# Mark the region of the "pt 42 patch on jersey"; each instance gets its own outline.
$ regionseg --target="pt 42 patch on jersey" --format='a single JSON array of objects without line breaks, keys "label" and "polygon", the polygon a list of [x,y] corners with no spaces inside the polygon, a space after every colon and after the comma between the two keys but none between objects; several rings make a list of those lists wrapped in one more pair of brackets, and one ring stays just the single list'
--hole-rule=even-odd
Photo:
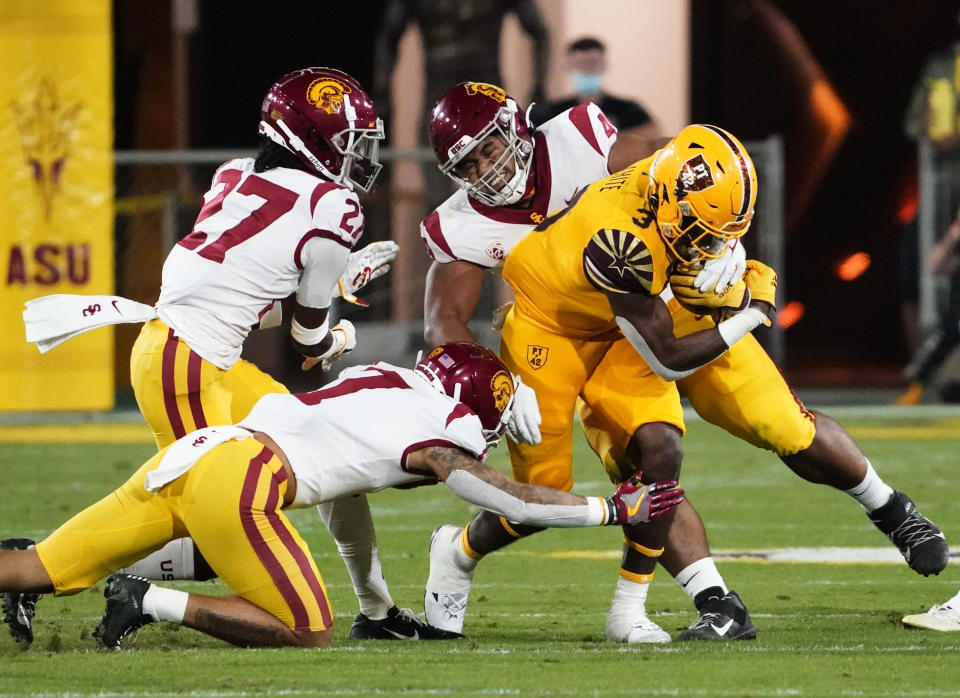
[{"label": "pt 42 patch on jersey", "polygon": [[546,363],[548,358],[549,348],[544,346],[536,345],[528,345],[527,350],[527,363],[535,370],[542,368]]},{"label": "pt 42 patch on jersey", "polygon": [[491,258],[498,261],[502,261],[506,254],[502,241],[497,240],[486,248],[485,253]]}]

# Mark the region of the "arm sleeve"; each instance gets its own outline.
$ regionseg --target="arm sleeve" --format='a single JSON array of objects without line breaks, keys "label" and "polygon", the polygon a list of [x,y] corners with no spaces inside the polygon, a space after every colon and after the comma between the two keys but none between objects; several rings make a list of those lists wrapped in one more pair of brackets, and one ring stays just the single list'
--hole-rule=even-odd
[{"label": "arm sleeve", "polygon": [[447,479],[445,483],[448,488],[463,499],[500,515],[515,523],[547,527],[582,527],[603,525],[607,518],[606,506],[601,497],[587,497],[587,503],[583,505],[553,505],[528,503],[490,484],[463,470],[455,470]]},{"label": "arm sleeve", "polygon": [[[690,375],[703,366],[699,366],[681,371],[670,369],[661,362],[640,333],[626,318],[616,316],[615,320],[622,333],[629,343],[659,377],[666,381],[677,381]],[[703,364],[705,365],[716,358],[716,356]]]}]

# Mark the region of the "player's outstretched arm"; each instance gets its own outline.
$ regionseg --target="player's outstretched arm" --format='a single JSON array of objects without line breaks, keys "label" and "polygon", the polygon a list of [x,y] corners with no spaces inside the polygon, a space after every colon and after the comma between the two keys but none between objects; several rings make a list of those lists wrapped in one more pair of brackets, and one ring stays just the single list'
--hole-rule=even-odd
[{"label": "player's outstretched arm", "polygon": [[456,261],[441,263],[433,261],[427,275],[424,303],[424,336],[428,346],[438,346],[445,343],[459,341],[472,342],[477,341],[467,325],[473,315],[482,292],[484,270],[477,266],[463,261]]},{"label": "player's outstretched arm", "polygon": [[414,452],[408,459],[406,467],[420,469],[438,477],[457,495],[472,503],[499,514],[516,523],[551,527],[578,527],[602,525],[630,525],[647,522],[672,511],[683,500],[683,491],[678,489],[675,481],[657,483],[647,486],[641,484],[638,475],[620,486],[612,498],[586,497],[546,487],[516,482],[457,448],[432,446]]}]

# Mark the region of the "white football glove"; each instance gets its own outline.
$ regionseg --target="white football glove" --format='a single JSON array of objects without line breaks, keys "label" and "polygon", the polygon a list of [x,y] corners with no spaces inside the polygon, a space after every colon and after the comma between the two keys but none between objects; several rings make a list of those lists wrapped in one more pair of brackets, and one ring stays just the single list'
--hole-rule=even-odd
[{"label": "white football glove", "polygon": [[541,417],[535,391],[521,382],[521,378],[515,377],[515,392],[512,411],[506,429],[506,434],[514,443],[535,445],[541,442],[541,436],[539,426],[541,422]]},{"label": "white football glove", "polygon": [[356,347],[356,331],[354,326],[349,320],[343,319],[329,330],[333,338],[333,343],[324,355],[315,357],[306,357],[301,366],[302,370],[308,371],[321,362],[322,371],[327,372],[330,368],[333,361],[351,351]]},{"label": "white football glove", "polygon": [[744,247],[738,239],[729,243],[727,252],[723,256],[706,261],[694,282],[695,288],[704,293],[715,291],[720,294],[728,287],[734,286],[742,277],[746,269],[746,257]]},{"label": "white football glove", "polygon": [[389,240],[374,242],[361,249],[350,254],[347,263],[346,268],[334,290],[333,297],[339,296],[348,302],[365,307],[369,307],[369,303],[356,297],[355,293],[372,280],[380,277],[388,272],[390,268],[390,262],[396,258],[399,250],[397,243]]}]

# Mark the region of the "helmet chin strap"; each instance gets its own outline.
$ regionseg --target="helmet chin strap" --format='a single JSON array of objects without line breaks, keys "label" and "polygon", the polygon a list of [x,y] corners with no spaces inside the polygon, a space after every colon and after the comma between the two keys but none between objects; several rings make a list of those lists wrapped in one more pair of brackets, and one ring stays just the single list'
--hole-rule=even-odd
[{"label": "helmet chin strap", "polygon": [[319,159],[307,149],[302,139],[292,132],[282,119],[277,119],[276,124],[285,133],[286,141],[271,125],[264,121],[260,121],[260,130],[272,141],[292,152],[302,154],[311,164],[317,170],[331,181],[352,188],[349,182],[344,182],[342,176],[335,175],[321,163]]}]

